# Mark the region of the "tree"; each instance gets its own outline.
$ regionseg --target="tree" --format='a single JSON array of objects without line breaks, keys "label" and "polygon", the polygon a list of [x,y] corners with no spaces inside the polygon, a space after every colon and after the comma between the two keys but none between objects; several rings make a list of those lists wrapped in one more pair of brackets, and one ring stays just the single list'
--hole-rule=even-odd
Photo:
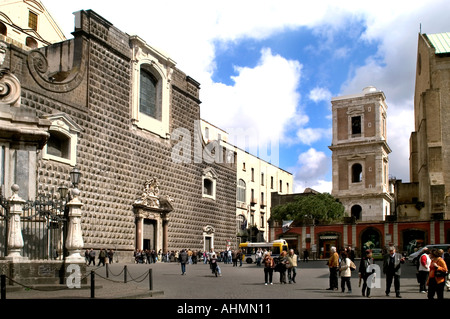
[{"label": "tree", "polygon": [[314,220],[319,223],[326,224],[343,220],[344,214],[344,206],[329,193],[319,193],[317,194],[299,195],[291,202],[276,206],[272,208],[271,217],[272,220],[292,220],[295,222],[302,222],[305,220]]}]

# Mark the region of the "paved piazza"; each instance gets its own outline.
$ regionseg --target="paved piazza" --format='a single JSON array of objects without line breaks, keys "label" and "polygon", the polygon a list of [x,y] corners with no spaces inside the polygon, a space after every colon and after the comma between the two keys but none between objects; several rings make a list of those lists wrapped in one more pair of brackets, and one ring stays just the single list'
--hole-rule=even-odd
[{"label": "paved piazza", "polygon": [[[297,271],[296,284],[279,284],[279,273],[274,272],[273,285],[264,286],[264,272],[262,267],[258,267],[254,264],[245,264],[241,267],[234,267],[230,264],[219,263],[223,277],[215,277],[209,269],[209,265],[201,263],[193,265],[187,265],[187,275],[182,276],[180,264],[174,263],[159,263],[148,265],[127,264],[128,269],[131,274],[137,277],[150,267],[153,269],[153,290],[162,290],[165,294],[151,298],[186,299],[328,299],[368,299],[361,296],[361,289],[358,285],[359,281],[356,272],[351,275],[352,293],[347,293],[328,291],[329,274],[325,259],[306,263],[300,262]],[[419,293],[419,288],[415,275],[415,267],[408,262],[402,265],[401,290],[402,299],[426,299],[426,295]],[[391,297],[385,297],[385,279],[383,275],[380,281],[381,287],[372,289],[372,300],[383,299],[390,299],[397,300],[392,286]],[[119,274],[124,264],[114,264],[109,266],[111,271],[110,278],[116,280],[111,274]],[[95,269],[100,274],[104,274],[105,267]],[[148,288],[148,281],[144,281],[138,284]],[[355,262],[359,267],[359,259]],[[447,291],[445,298],[450,296]],[[381,267],[381,260],[377,262]],[[87,269],[94,269],[92,266]]]}]

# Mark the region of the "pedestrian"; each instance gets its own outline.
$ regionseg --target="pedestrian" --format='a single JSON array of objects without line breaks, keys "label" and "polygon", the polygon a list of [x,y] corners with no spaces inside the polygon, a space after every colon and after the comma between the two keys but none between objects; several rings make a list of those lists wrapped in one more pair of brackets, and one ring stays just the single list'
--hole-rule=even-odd
[{"label": "pedestrian", "polygon": [[104,267],[105,265],[105,260],[107,256],[106,252],[102,247],[99,253],[99,257],[98,255],[99,262],[98,265],[103,264]]},{"label": "pedestrian", "polygon": [[95,261],[96,253],[91,247],[89,254],[89,266],[90,266],[92,262],[95,267]]},{"label": "pedestrian", "polygon": [[303,260],[304,262],[308,262],[309,256],[309,252],[306,248],[303,253]]},{"label": "pedestrian", "polygon": [[349,259],[353,262],[355,261],[355,252],[352,248],[352,247],[349,246],[347,250],[347,255]]},{"label": "pedestrian", "polygon": [[280,274],[280,284],[285,284],[287,283],[286,278],[286,272],[287,268],[286,267],[288,261],[286,255],[287,255],[286,251],[282,251],[279,256],[277,265],[276,266],[276,272],[277,270]]},{"label": "pedestrian", "polygon": [[[365,251],[365,255],[361,260],[359,268],[359,281],[363,280],[362,291],[362,296],[364,296],[368,298],[370,298],[370,294],[372,285],[372,281],[368,283],[368,279],[371,275],[375,273],[375,269],[370,266],[374,264],[374,261],[372,257],[372,252],[369,248]],[[373,280],[373,276],[371,279]]]},{"label": "pedestrian", "polygon": [[426,246],[423,250],[423,254],[419,257],[417,265],[418,267],[417,277],[419,284],[419,292],[422,293],[426,293],[427,291],[427,285],[430,268],[431,260],[429,255],[430,253],[429,249]]},{"label": "pedestrian", "polygon": [[344,294],[345,290],[345,286],[347,286],[348,292],[349,293],[353,292],[352,291],[351,284],[350,278],[351,280],[351,265],[352,261],[351,260],[348,256],[348,252],[342,250],[341,254],[341,258],[339,266],[339,272],[341,279],[341,290]]},{"label": "pedestrian", "polygon": [[256,253],[256,263],[258,267],[261,266],[261,262],[263,257],[263,252],[261,248],[258,248],[257,252]]},{"label": "pedestrian", "polygon": [[266,252],[263,259],[264,269],[265,281],[265,285],[269,285],[267,284],[273,285],[272,279],[273,277],[273,273],[275,265],[275,263],[272,257],[271,256],[270,252]]},{"label": "pedestrian", "polygon": [[[444,253],[443,258],[446,264],[448,270],[449,268],[450,270],[450,246],[447,251],[447,252]],[[447,291],[450,291],[450,272],[447,276],[445,286],[446,284]]]},{"label": "pedestrian", "polygon": [[186,251],[186,250],[183,249],[180,253],[179,256],[179,262],[180,260],[182,274],[180,275],[186,275],[186,263],[188,263],[189,259],[188,260],[188,255]]},{"label": "pedestrian", "polygon": [[437,299],[442,300],[444,295],[445,282],[448,275],[448,269],[446,263],[442,257],[443,251],[439,251],[438,249],[432,249],[430,256],[431,260],[429,276],[428,281],[428,299],[434,299],[434,295],[437,294]]},{"label": "pedestrian", "polygon": [[114,251],[115,250],[109,249],[108,251],[108,255],[109,263],[111,264],[113,263]]},{"label": "pedestrian", "polygon": [[297,260],[298,256],[295,254],[293,249],[290,249],[287,258],[288,263],[287,264],[288,278],[290,285],[293,281],[293,283],[296,283],[295,278],[297,274]]},{"label": "pedestrian", "polygon": [[237,267],[237,254],[236,250],[233,250],[232,253],[232,259],[233,267]]},{"label": "pedestrian", "polygon": [[330,250],[330,257],[327,263],[327,264],[329,268],[329,288],[326,289],[336,291],[338,290],[338,278],[339,260],[339,256],[336,250],[336,247],[332,246]]},{"label": "pedestrian", "polygon": [[400,291],[401,264],[405,263],[405,258],[400,255],[396,250],[394,246],[390,246],[389,249],[389,253],[384,255],[383,264],[383,272],[386,276],[386,296],[389,296],[392,282],[394,282],[395,293],[397,298],[401,298]]},{"label": "pedestrian", "polygon": [[239,249],[237,253],[237,258],[239,262],[240,266],[239,264],[239,267],[242,267],[242,264],[243,254],[241,249]]},{"label": "pedestrian", "polygon": [[85,254],[84,253],[86,265],[90,264],[89,263],[90,258],[89,255],[89,249],[86,249]]}]

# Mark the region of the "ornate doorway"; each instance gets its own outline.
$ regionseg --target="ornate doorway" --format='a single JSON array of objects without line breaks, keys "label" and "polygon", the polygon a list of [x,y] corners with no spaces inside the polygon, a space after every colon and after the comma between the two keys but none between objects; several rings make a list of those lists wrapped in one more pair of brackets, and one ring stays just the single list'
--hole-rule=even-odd
[{"label": "ornate doorway", "polygon": [[136,249],[153,249],[157,251],[161,250],[165,253],[168,249],[168,239],[167,241],[169,214],[173,209],[171,202],[172,200],[167,196],[163,196],[159,194],[159,184],[156,178],[151,178],[145,182],[144,189],[140,198],[134,202],[133,207],[136,220]]}]

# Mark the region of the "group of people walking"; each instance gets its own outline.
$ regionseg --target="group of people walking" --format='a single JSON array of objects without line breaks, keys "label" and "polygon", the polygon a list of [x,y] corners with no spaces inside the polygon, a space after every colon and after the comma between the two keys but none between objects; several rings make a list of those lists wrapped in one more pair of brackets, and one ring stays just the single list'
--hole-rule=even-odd
[{"label": "group of people walking", "polygon": [[[450,292],[450,277],[448,273],[448,269],[450,265],[450,250],[445,253],[440,249],[433,249],[430,251],[425,249],[423,254],[419,257],[417,276],[420,293],[427,293],[427,297],[432,300],[436,295],[438,300],[443,298],[445,286]],[[356,271],[354,256],[351,252],[351,248],[342,250],[338,253],[335,247],[331,247],[331,254],[327,264],[329,268],[329,290],[337,291],[339,289],[338,284],[338,275],[341,279],[340,291],[345,292],[345,287],[350,294],[352,289],[350,278],[352,277],[352,271]],[[395,247],[391,246],[388,251],[383,257],[382,271],[386,279],[386,287],[385,292],[386,296],[390,296],[392,284],[397,298],[402,298],[400,290],[401,265],[405,263],[406,258],[396,252]],[[370,298],[371,288],[376,287],[375,282],[381,274],[376,271],[380,268],[375,265],[371,250],[367,249],[361,259],[357,274],[362,285],[361,292],[363,296]]]},{"label": "group of people walking", "polygon": [[438,299],[443,299],[444,290],[450,291],[450,276],[448,272],[450,265],[450,248],[445,252],[441,249],[429,249],[425,247],[417,262],[417,278],[419,285],[419,289],[420,293],[427,294],[428,298],[432,300],[436,294]]},{"label": "group of people walking", "polygon": [[[98,263],[99,267],[101,265],[105,266],[106,262],[111,264],[113,263],[114,255],[115,253],[113,249],[106,250],[102,248],[99,252],[98,257]],[[85,254],[85,262],[89,267],[92,263],[95,267],[96,251],[91,248],[92,249],[86,249]]]},{"label": "group of people walking", "polygon": [[273,272],[280,272],[280,284],[286,284],[288,279],[290,284],[292,283],[296,283],[295,279],[297,274],[297,264],[298,256],[295,254],[293,249],[290,249],[288,254],[286,251],[282,251],[279,257],[274,259],[271,255],[271,251],[264,251],[263,256],[264,273],[265,285],[273,285]]}]

